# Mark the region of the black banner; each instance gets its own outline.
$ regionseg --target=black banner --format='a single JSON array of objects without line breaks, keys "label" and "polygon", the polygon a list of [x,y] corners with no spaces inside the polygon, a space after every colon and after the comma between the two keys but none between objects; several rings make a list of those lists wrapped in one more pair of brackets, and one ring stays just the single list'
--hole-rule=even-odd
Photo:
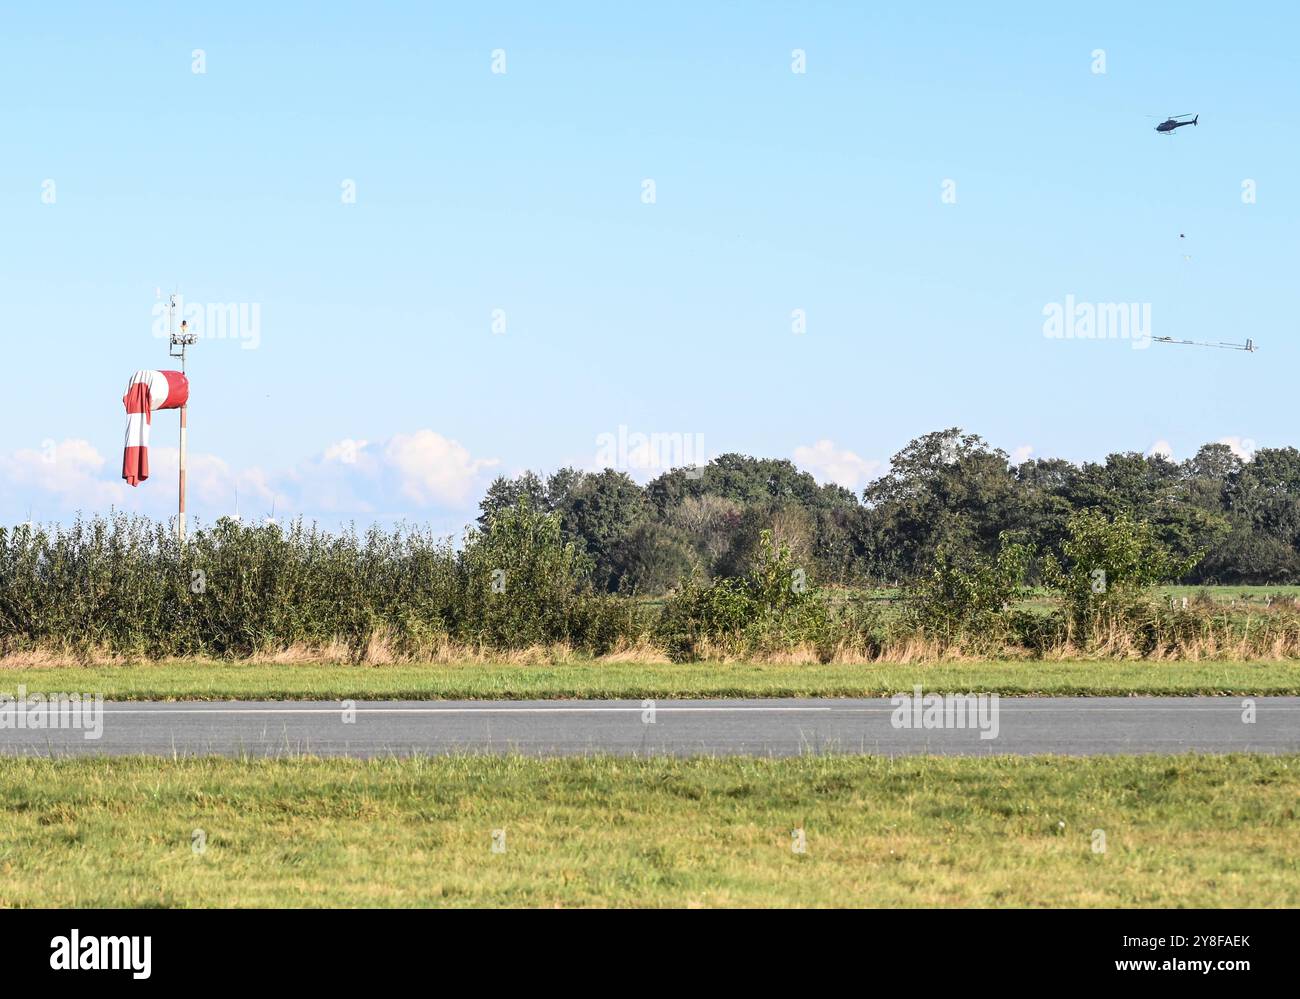
[{"label": "black banner", "polygon": [[767,975],[774,963],[791,971],[865,975],[864,982],[930,989],[1004,987],[1010,972],[1019,984],[1054,988],[1101,982],[1206,983],[1215,988],[1292,979],[1297,922],[1294,910],[1199,911],[1125,910],[879,910],[797,913],[600,912],[565,912],[245,910],[35,910],[0,912],[6,983],[71,981],[82,986],[111,979],[120,986],[244,984],[254,975],[259,985],[375,985],[377,966],[387,975],[418,975],[431,970],[496,986],[505,974],[617,974],[620,967],[639,980],[653,981],[656,972],[713,979],[723,973],[734,982]]}]

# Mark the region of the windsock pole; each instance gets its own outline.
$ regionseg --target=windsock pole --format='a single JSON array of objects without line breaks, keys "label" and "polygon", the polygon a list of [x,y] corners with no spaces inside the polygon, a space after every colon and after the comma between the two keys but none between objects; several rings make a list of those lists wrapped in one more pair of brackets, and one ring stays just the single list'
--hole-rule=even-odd
[{"label": "windsock pole", "polygon": [[[185,541],[186,515],[186,470],[187,448],[187,401],[180,406],[179,466],[177,532],[179,545],[183,545]],[[186,320],[182,320],[179,333],[175,332],[173,324],[176,305],[176,294],[169,298],[169,337],[170,343],[169,356],[179,358],[181,365],[181,373],[185,375],[186,348],[196,342],[197,336],[190,331]]]},{"label": "windsock pole", "polygon": [[178,521],[178,540],[183,545],[185,541],[186,509],[186,464],[187,442],[187,403],[180,407],[179,469],[179,498]]}]

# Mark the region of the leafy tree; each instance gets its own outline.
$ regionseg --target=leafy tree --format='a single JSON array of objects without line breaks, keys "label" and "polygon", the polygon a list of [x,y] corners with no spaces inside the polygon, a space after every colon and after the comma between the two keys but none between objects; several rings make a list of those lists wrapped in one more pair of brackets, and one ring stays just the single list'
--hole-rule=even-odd
[{"label": "leafy tree", "polygon": [[769,536],[775,545],[784,550],[805,573],[811,572],[815,521],[806,509],[794,504],[773,505],[753,505],[744,512],[727,549],[714,563],[716,574],[727,576],[743,576],[751,571],[762,550],[763,538]]},{"label": "leafy tree", "polygon": [[1064,494],[1072,511],[1097,510],[1111,517],[1122,514],[1150,524],[1155,536],[1177,555],[1185,559],[1207,549],[1229,529],[1229,523],[1220,511],[1193,502],[1185,470],[1159,454],[1144,456],[1138,453],[1110,454],[1104,463],[1085,463]]},{"label": "leafy tree", "polygon": [[1240,473],[1245,463],[1227,444],[1215,443],[1202,446],[1194,457],[1183,463],[1181,471],[1187,486],[1188,500],[1203,509],[1220,512],[1225,509],[1225,489],[1229,481]]},{"label": "leafy tree", "polygon": [[1018,528],[1024,516],[1023,499],[1005,453],[989,447],[981,438],[953,428],[919,437],[892,459],[890,472],[866,488],[863,497],[869,512],[873,567],[878,574],[909,578],[933,561],[940,547],[953,555],[979,552],[990,556],[997,552],[1002,532]]},{"label": "leafy tree", "polygon": [[1061,593],[1071,624],[1082,634],[1090,634],[1098,624],[1126,616],[1146,600],[1152,587],[1174,580],[1185,574],[1199,557],[1199,552],[1191,556],[1180,555],[1159,539],[1154,525],[1123,512],[1111,518],[1099,509],[1078,511],[1071,517],[1067,528],[1068,536],[1062,547],[1062,559],[1049,555],[1045,562],[1044,573],[1047,584]]},{"label": "leafy tree", "polygon": [[667,522],[690,538],[700,561],[712,573],[719,559],[731,548],[733,539],[743,520],[743,506],[737,502],[717,495],[688,496],[667,514]]},{"label": "leafy tree", "polygon": [[1194,581],[1208,583],[1259,585],[1284,584],[1300,578],[1300,554],[1293,547],[1282,540],[1254,530],[1243,520],[1226,536],[1213,546],[1193,572]]},{"label": "leafy tree", "polygon": [[614,560],[620,568],[619,591],[626,594],[656,594],[668,592],[690,576],[698,561],[690,537],[685,531],[662,522],[648,519],[640,522],[614,543]]},{"label": "leafy tree", "polygon": [[870,547],[866,541],[866,525],[867,511],[850,495],[853,504],[817,510],[815,516],[812,557],[819,579],[825,583],[851,584],[869,582],[871,574],[868,559]]},{"label": "leafy tree", "polygon": [[1074,508],[1069,498],[1080,472],[1078,467],[1062,459],[1031,459],[1018,466],[1015,473],[1023,499],[1023,514],[1019,527],[1039,551],[1059,551],[1059,547],[1066,535],[1066,526]]},{"label": "leafy tree", "polygon": [[626,558],[630,550],[630,538],[649,516],[649,509],[641,488],[625,473],[607,469],[601,473],[587,475],[574,485],[559,507],[564,533],[579,543],[592,562],[594,582],[597,588],[610,592],[617,592],[627,571]]},{"label": "leafy tree", "polygon": [[674,469],[650,482],[646,490],[649,500],[663,515],[689,497],[715,496],[744,505],[794,502],[809,508],[845,500],[839,487],[821,487],[809,473],[799,471],[789,460],[761,459],[730,453],[714,458],[702,470]]},{"label": "leafy tree", "polygon": [[590,560],[577,545],[563,539],[558,516],[534,509],[523,497],[513,508],[498,510],[485,530],[469,531],[459,561],[462,597],[454,630],[474,642],[493,648],[514,647],[565,641],[581,644],[587,639],[585,625],[590,597]]},{"label": "leafy tree", "polygon": [[513,510],[522,502],[535,511],[544,513],[551,512],[546,486],[536,473],[526,471],[514,479],[499,477],[492,482],[480,504],[480,514],[478,521],[480,527],[487,528],[494,517],[503,510]]},{"label": "leafy tree", "polygon": [[654,631],[676,661],[694,657],[704,650],[740,655],[762,649],[790,647],[808,641],[824,644],[830,616],[826,601],[809,585],[804,568],[797,565],[787,546],[777,543],[771,531],[763,530],[760,537],[750,573],[741,577],[721,577],[706,583],[699,575],[693,576],[665,603]]},{"label": "leafy tree", "polygon": [[1251,461],[1229,475],[1225,492],[1228,508],[1246,519],[1255,531],[1272,537],[1292,547],[1300,540],[1300,451],[1289,447],[1276,449],[1260,449],[1254,453]]},{"label": "leafy tree", "polygon": [[545,498],[547,509],[553,512],[563,510],[571,498],[586,480],[587,474],[571,467],[566,467],[558,470],[546,479]]},{"label": "leafy tree", "polygon": [[[836,485],[821,485],[788,461],[724,454],[700,469],[677,469],[659,476],[642,489],[621,473],[607,470],[596,476],[564,468],[544,480],[534,473],[495,480],[481,503],[480,525],[522,500],[537,510],[559,513],[563,535],[592,557],[598,587],[609,591],[669,587],[669,567],[688,561],[707,577],[748,574],[761,530],[772,529],[803,567],[824,582],[910,581],[930,572],[940,551],[957,562],[977,555],[996,561],[1003,532],[1013,532],[1040,554],[1065,562],[1070,519],[1084,509],[1143,522],[1176,559],[1190,563],[1188,582],[1300,582],[1300,451],[1290,448],[1259,450],[1246,462],[1226,444],[1205,444],[1192,459],[1177,464],[1159,455],[1114,452],[1099,462],[1074,463],[1053,458],[1027,460],[1012,468],[1006,455],[975,435],[951,428],[919,436],[892,458],[889,473],[867,486],[860,498]],[[1044,566],[1035,556],[1027,578],[1041,580]]]},{"label": "leafy tree", "polygon": [[1000,640],[1005,634],[1011,605],[1026,594],[1025,579],[1032,556],[1031,548],[1003,534],[997,554],[991,558],[981,552],[967,551],[955,554],[942,547],[936,552],[931,570],[911,582],[903,589],[908,622],[923,633],[948,645],[967,639],[979,641]]}]

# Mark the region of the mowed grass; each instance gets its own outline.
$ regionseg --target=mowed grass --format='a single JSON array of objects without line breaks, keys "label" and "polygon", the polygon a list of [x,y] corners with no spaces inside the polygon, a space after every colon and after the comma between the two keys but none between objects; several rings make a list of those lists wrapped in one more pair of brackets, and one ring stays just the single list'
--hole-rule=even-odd
[{"label": "mowed grass", "polygon": [[111,699],[484,699],[888,696],[920,685],[936,692],[995,692],[1007,695],[1091,695],[1300,694],[1300,662],[997,661],[918,664],[653,664],[588,661],[554,665],[422,664],[363,666],[194,660],[121,666],[0,668],[0,692],[12,693],[19,684],[31,691],[98,692]]},{"label": "mowed grass", "polygon": [[[1300,757],[1224,756],[1065,758],[959,758],[629,759],[418,758],[409,760],[3,759],[0,765],[0,906],[1297,906],[1300,898]],[[793,850],[795,829],[804,830],[806,853]],[[493,852],[493,830],[504,830],[504,852]]]}]

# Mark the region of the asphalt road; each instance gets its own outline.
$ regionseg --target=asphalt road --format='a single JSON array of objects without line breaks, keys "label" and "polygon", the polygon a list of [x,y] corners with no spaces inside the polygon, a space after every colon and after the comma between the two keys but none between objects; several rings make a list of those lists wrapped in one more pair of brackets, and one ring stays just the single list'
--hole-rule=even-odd
[{"label": "asphalt road", "polygon": [[985,711],[983,728],[896,728],[896,710],[887,699],[787,699],[654,702],[620,701],[358,702],[349,722],[342,702],[105,702],[100,737],[88,740],[81,729],[0,727],[0,753],[52,756],[110,754],[278,756],[297,754],[367,756],[479,752],[554,755],[604,753],[654,755],[743,754],[773,756],[828,752],[885,754],[1088,754],[1201,752],[1300,752],[1300,697],[1254,698],[1255,722],[1243,722],[1243,698],[1001,698],[997,704],[996,737],[986,738],[995,716]]}]

